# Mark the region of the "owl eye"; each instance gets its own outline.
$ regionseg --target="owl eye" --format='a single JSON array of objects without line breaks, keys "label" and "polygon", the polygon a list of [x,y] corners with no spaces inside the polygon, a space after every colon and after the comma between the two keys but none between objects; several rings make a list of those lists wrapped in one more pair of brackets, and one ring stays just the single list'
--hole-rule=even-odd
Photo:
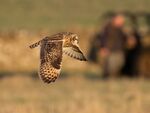
[{"label": "owl eye", "polygon": [[76,40],[78,40],[78,37],[76,35]]},{"label": "owl eye", "polygon": [[73,37],[74,40],[78,40],[78,37],[76,36]]}]

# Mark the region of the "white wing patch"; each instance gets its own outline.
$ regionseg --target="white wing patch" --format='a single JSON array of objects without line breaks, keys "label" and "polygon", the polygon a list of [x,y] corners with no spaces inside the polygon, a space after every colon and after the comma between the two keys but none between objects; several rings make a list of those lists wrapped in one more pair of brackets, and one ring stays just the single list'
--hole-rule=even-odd
[{"label": "white wing patch", "polygon": [[73,45],[77,46],[78,47],[79,47],[78,42],[76,39],[73,43]]},{"label": "white wing patch", "polygon": [[71,47],[64,47],[63,49],[63,53],[69,56],[78,60],[85,61],[86,61],[86,59],[81,51],[82,50],[76,51]]}]

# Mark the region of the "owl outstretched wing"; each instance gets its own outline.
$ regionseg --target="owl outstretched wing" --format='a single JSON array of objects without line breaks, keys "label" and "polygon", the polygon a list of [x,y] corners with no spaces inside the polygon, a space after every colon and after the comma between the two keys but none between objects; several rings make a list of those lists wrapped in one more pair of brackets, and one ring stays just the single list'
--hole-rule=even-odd
[{"label": "owl outstretched wing", "polygon": [[69,46],[63,47],[63,53],[71,57],[81,61],[87,61],[87,60],[84,55],[82,51],[80,50],[79,46],[71,45]]},{"label": "owl outstretched wing", "polygon": [[62,47],[63,41],[61,40],[56,40],[52,38],[50,39],[46,38],[41,41],[40,57],[40,64],[39,75],[42,80],[46,83],[50,83],[55,81],[59,75],[60,73],[61,68],[62,56]]}]

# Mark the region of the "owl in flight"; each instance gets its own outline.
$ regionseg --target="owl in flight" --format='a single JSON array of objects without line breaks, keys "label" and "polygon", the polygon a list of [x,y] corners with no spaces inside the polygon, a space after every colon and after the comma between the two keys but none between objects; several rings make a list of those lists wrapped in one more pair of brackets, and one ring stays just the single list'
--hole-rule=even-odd
[{"label": "owl in flight", "polygon": [[48,36],[37,42],[29,46],[32,49],[40,45],[40,64],[39,75],[42,80],[46,83],[48,83],[55,82],[55,81],[59,75],[61,70],[61,66],[63,53],[71,57],[81,61],[87,61],[80,48],[78,44],[78,36],[76,34],[69,32],[63,32],[50,36]]}]

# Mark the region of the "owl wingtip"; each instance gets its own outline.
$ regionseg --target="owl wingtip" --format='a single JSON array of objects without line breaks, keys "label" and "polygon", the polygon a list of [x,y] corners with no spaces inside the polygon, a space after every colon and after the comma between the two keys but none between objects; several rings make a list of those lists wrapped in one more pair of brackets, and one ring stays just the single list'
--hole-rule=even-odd
[{"label": "owl wingtip", "polygon": [[88,61],[86,58],[82,61]]},{"label": "owl wingtip", "polygon": [[86,58],[85,61],[88,61]]},{"label": "owl wingtip", "polygon": [[83,61],[89,61],[84,57],[85,58],[79,60]]},{"label": "owl wingtip", "polygon": [[31,45],[28,47],[31,49],[33,49]]}]

